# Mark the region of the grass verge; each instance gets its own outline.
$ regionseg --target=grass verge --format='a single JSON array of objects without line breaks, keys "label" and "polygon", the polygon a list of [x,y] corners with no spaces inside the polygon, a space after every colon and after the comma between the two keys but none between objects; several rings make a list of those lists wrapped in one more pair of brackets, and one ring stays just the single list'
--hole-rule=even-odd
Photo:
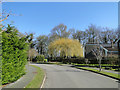
[{"label": "grass verge", "polygon": [[[118,66],[118,65],[106,64],[100,64],[103,66]],[[72,63],[73,65],[77,65],[86,66],[86,64],[83,64]],[[87,64],[89,66],[99,66],[99,64]]]},{"label": "grass verge", "polygon": [[[120,72],[120,68],[118,68],[119,66],[118,65],[106,64],[101,64],[102,68],[103,69],[110,70],[118,72]],[[76,65],[80,67],[94,67],[98,68],[99,66],[99,64],[82,64],[72,63],[72,65]],[[119,69],[119,70],[118,71],[118,69]]]},{"label": "grass verge", "polygon": [[30,65],[36,68],[37,69],[36,73],[37,72],[35,76],[31,82],[27,85],[26,86],[25,88],[40,88],[41,85],[44,78],[45,73],[44,72],[41,68],[33,65]]},{"label": "grass verge", "polygon": [[90,68],[84,67],[75,67],[77,68],[86,70],[90,71],[104,75],[115,78],[116,79],[120,79],[120,75],[118,74],[116,74],[108,72],[103,71],[99,72],[98,70]]}]

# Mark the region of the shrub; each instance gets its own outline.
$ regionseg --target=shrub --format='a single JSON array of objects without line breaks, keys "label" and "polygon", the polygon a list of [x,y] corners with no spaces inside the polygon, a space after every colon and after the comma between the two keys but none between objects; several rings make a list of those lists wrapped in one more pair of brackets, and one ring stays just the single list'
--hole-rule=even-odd
[{"label": "shrub", "polygon": [[36,57],[33,57],[32,62],[37,62]]},{"label": "shrub", "polygon": [[71,57],[73,58],[68,58],[62,59],[62,62],[66,64],[67,63],[71,64],[72,63],[85,64],[85,59],[82,57]]},{"label": "shrub", "polygon": [[[2,60],[2,29],[0,27],[0,60]],[[2,76],[2,68],[0,68],[0,76]],[[2,83],[2,82],[1,78],[0,81],[0,87]],[[2,62],[0,62],[0,67],[2,67]],[[0,24],[0,26],[1,26],[1,25]]]},{"label": "shrub", "polygon": [[118,60],[119,62],[118,58],[113,57],[109,57],[108,59],[107,57],[108,63],[109,64],[114,65],[118,65]]},{"label": "shrub", "polygon": [[45,57],[43,56],[45,55],[39,55],[37,57],[36,55],[36,60],[39,64],[39,62],[44,62]]},{"label": "shrub", "polygon": [[48,62],[48,60],[46,59],[44,59],[44,62]]},{"label": "shrub", "polygon": [[25,75],[25,66],[27,61],[27,57],[28,43],[27,44],[25,38],[27,37],[19,37],[18,31],[13,27],[12,27],[9,25],[8,24],[7,30],[2,33],[2,84],[10,83],[11,82],[15,81],[20,78],[24,73]]}]

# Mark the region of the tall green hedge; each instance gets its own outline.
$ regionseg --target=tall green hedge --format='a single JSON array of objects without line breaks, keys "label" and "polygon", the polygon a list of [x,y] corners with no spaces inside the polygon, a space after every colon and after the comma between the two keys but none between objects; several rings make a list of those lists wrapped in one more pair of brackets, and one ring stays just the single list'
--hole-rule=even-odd
[{"label": "tall green hedge", "polygon": [[2,29],[0,27],[0,87],[2,84],[2,78],[1,80],[2,74],[2,32],[1,34]]},{"label": "tall green hedge", "polygon": [[8,25],[7,30],[2,33],[2,84],[4,84],[16,81],[18,79],[24,74],[25,74],[25,66],[27,61],[27,57],[28,43],[26,41],[26,37],[20,37],[18,33],[18,29],[17,31],[13,26]]}]

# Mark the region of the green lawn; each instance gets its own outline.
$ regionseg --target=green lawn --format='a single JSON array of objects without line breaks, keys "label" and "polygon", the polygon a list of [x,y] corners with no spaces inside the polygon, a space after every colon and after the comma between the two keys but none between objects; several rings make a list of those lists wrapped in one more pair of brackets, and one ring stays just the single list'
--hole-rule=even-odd
[{"label": "green lawn", "polygon": [[[102,69],[106,69],[106,67],[110,69],[109,70],[115,71],[120,72],[120,71],[118,71],[118,68],[112,68],[112,65],[114,67],[115,66],[119,66],[117,65],[105,64],[101,64],[102,68]],[[93,67],[94,67],[98,68],[99,64],[82,64],[72,63],[72,65],[80,65],[82,67],[83,65],[83,67],[85,66],[90,67],[88,66]],[[120,68],[119,67],[119,69],[120,69]]]},{"label": "green lawn", "polygon": [[39,67],[32,65],[30,65],[36,68],[37,70],[37,72],[34,78],[33,79],[25,88],[40,88],[41,85],[45,74],[43,70]]},{"label": "green lawn", "polygon": [[76,67],[76,68],[89,70],[92,71],[103,74],[114,77],[119,79],[120,77],[120,75],[108,72],[104,72],[104,71],[99,72],[98,70],[90,68],[84,67]]},{"label": "green lawn", "polygon": [[[103,66],[118,66],[118,65],[106,64],[100,64]],[[72,63],[73,65],[77,65],[86,66],[86,64],[82,64]],[[99,64],[88,64],[88,66],[99,66]]]}]

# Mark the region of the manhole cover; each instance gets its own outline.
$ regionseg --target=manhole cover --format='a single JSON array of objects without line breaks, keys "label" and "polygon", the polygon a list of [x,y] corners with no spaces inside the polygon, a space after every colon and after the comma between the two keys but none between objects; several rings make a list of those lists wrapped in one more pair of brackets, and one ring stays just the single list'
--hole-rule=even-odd
[{"label": "manhole cover", "polygon": [[39,72],[33,72],[35,74]]}]

